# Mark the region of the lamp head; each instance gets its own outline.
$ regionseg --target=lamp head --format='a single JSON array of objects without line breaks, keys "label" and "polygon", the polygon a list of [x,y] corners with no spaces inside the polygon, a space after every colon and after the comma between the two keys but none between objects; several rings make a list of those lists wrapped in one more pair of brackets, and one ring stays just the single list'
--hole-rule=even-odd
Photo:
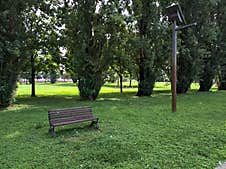
[{"label": "lamp head", "polygon": [[172,5],[166,8],[167,12],[167,14],[169,21],[173,22],[176,21],[179,23],[186,23],[186,21],[180,6],[179,4],[172,4]]}]

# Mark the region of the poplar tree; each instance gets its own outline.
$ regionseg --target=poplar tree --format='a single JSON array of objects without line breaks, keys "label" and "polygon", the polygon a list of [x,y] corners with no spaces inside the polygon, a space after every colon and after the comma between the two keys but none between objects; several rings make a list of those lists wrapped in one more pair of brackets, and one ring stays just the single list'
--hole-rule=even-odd
[{"label": "poplar tree", "polygon": [[218,40],[217,44],[220,64],[219,65],[219,82],[218,89],[221,90],[226,90],[226,43],[225,39],[226,35],[226,1],[222,0],[220,2],[219,0],[217,7],[218,11],[217,18],[217,23],[219,27],[218,37],[217,42]]},{"label": "poplar tree", "polygon": [[152,94],[154,86],[156,79],[160,72],[161,68],[163,64],[167,59],[166,51],[169,52],[167,44],[168,40],[165,39],[170,37],[167,34],[167,27],[163,25],[165,20],[161,17],[163,16],[162,9],[166,6],[160,6],[158,1],[134,0],[132,2],[132,8],[133,12],[132,15],[134,20],[133,21],[136,25],[134,32],[137,32],[137,36],[136,41],[134,48],[136,48],[138,57],[138,62],[139,72],[138,83],[139,81],[137,96],[149,96]]},{"label": "poplar tree", "polygon": [[198,30],[196,33],[199,45],[200,55],[201,60],[200,61],[199,82],[200,86],[199,91],[209,91],[213,84],[213,80],[215,79],[219,62],[219,56],[217,50],[217,33],[219,32],[217,23],[216,18],[217,10],[217,2],[215,1],[200,1],[198,2],[200,9],[200,15],[198,18],[198,22],[200,23],[198,26]]},{"label": "poplar tree", "polygon": [[70,55],[71,60],[73,61],[72,65],[75,67],[71,69],[78,77],[78,86],[80,94],[80,98],[83,100],[96,100],[102,85],[104,84],[105,74],[109,67],[112,62],[113,56],[111,49],[109,48],[110,44],[116,36],[120,26],[117,18],[119,9],[117,5],[118,5],[119,1],[107,1],[101,0],[79,0],[75,2],[74,1],[70,4],[64,4],[64,7],[67,14],[64,13],[66,37],[66,46]]}]

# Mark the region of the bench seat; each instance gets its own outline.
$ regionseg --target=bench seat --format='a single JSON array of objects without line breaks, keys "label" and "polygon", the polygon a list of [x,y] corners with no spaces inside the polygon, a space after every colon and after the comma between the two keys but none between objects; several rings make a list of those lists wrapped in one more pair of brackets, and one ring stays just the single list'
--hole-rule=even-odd
[{"label": "bench seat", "polygon": [[57,109],[48,111],[48,116],[50,127],[49,131],[51,135],[55,135],[55,133],[54,128],[58,126],[68,125],[69,124],[78,123],[82,122],[91,121],[91,126],[95,124],[96,128],[98,129],[99,127],[98,122],[98,118],[95,117],[92,112],[92,108],[90,107],[75,107],[73,108]]}]

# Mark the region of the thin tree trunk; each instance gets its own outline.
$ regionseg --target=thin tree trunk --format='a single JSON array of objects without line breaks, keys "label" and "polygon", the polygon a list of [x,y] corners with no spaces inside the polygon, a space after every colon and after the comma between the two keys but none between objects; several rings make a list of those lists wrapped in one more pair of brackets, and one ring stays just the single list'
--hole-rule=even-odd
[{"label": "thin tree trunk", "polygon": [[[226,63],[225,63],[221,65],[220,75],[219,79],[218,90],[226,90]],[[226,62],[226,57],[225,60]]]},{"label": "thin tree trunk", "polygon": [[132,75],[130,74],[129,87],[132,87]]},{"label": "thin tree trunk", "polygon": [[123,93],[123,84],[122,83],[123,79],[122,75],[119,75],[120,79],[120,93]]},{"label": "thin tree trunk", "polygon": [[32,88],[31,93],[31,97],[35,97],[36,96],[35,89],[35,70],[36,72],[35,67],[35,61],[33,53],[31,56],[31,82],[32,86],[31,90]]},{"label": "thin tree trunk", "polygon": [[144,94],[143,90],[143,86],[142,84],[145,79],[144,78],[144,72],[145,74],[144,65],[144,54],[143,49],[140,49],[140,53],[139,68],[139,80],[138,89],[137,96],[143,96]]},{"label": "thin tree trunk", "polygon": [[203,92],[209,91],[211,89],[212,85],[213,84],[211,79],[206,79],[206,81],[202,80],[203,81],[200,81],[199,85],[200,83],[200,87],[198,91]]}]

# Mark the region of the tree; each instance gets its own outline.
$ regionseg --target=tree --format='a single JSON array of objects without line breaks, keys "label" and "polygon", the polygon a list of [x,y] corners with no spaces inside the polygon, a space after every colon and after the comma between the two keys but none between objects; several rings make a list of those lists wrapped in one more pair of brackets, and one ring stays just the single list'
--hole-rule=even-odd
[{"label": "tree", "polygon": [[[57,39],[59,38],[58,34],[59,30],[56,19],[55,12],[56,14],[55,4],[48,1],[42,1],[36,4],[35,4],[26,10],[25,17],[26,30],[28,34],[27,40],[28,44],[27,45],[29,50],[31,54],[30,58],[31,74],[31,82],[32,86],[31,95],[32,97],[36,96],[35,91],[35,77],[38,72],[36,71],[40,71],[41,67],[45,67],[47,65],[37,64],[43,62],[37,62],[38,58],[40,55],[47,56],[49,56],[46,54],[50,54],[52,55],[59,56],[58,43]],[[54,77],[52,82],[55,81],[55,74],[52,69],[51,72],[51,77]],[[55,57],[55,61],[60,59],[57,56],[57,60]]]},{"label": "tree", "polygon": [[0,62],[0,107],[5,107],[11,104],[13,100],[16,87],[17,78],[20,70],[23,63],[27,58],[29,54],[27,51],[26,41],[28,35],[25,28],[24,23],[24,12],[30,5],[34,3],[33,1],[25,0],[20,0],[16,1],[12,0],[2,1],[0,3]]},{"label": "tree", "polygon": [[186,30],[182,30],[179,35],[180,39],[179,51],[178,62],[178,70],[177,93],[186,93],[194,80],[199,78],[200,86],[199,91],[209,91],[213,83],[215,77],[218,64],[217,48],[216,41],[217,43],[217,36],[218,28],[216,24],[216,7],[217,1],[192,1],[180,0],[179,2],[181,5],[186,19],[188,23],[198,22],[197,26]]},{"label": "tree", "polygon": [[[184,29],[178,33],[179,40],[178,51],[179,52],[178,57],[177,81],[177,93],[186,93],[190,87],[191,84],[195,78],[197,74],[198,70],[199,56],[198,52],[197,39],[195,35],[196,28],[192,28]],[[197,13],[195,13],[199,11],[199,5],[197,5],[197,1],[191,0],[192,1],[180,0],[179,2],[181,6],[186,19],[187,23],[192,23],[197,20]]]},{"label": "tree", "polygon": [[112,64],[112,68],[117,74],[119,78],[120,86],[120,93],[123,93],[123,76],[127,71],[127,74],[129,69],[130,71],[130,67],[128,66],[133,66],[130,63],[129,57],[123,53],[122,54],[123,50],[122,49],[116,53],[114,60],[114,64]]},{"label": "tree", "polygon": [[113,36],[118,29],[114,29],[117,27],[117,19],[113,16],[118,13],[117,11],[117,5],[118,1],[110,1],[106,2],[103,0],[95,1],[97,0],[90,0],[88,1],[80,0],[75,3],[67,5],[66,3],[63,7],[67,8],[67,18],[65,23],[66,31],[67,47],[68,51],[72,56],[74,63],[75,71],[78,75],[78,86],[80,93],[81,99],[88,100],[95,100],[97,97],[102,86],[104,82],[104,75],[112,61],[112,53],[108,47],[107,43],[111,41]]},{"label": "tree", "polygon": [[[136,26],[134,32],[137,32],[137,37],[133,40],[137,41],[133,44],[137,45],[133,48],[140,49],[137,51],[138,59],[139,72],[139,76],[138,83],[139,81],[137,96],[148,96],[152,94],[156,78],[160,72],[163,63],[165,62],[167,55],[165,55],[165,51],[167,51],[167,39],[165,42],[165,38],[168,37],[166,33],[165,18],[163,19],[163,15],[162,11],[165,6],[161,6],[158,1],[134,0],[132,0],[132,17],[133,17],[132,21]],[[163,48],[166,46],[166,49]]]},{"label": "tree", "polygon": [[60,61],[58,60],[59,58],[58,54],[57,56],[48,54],[45,55],[41,55],[38,57],[37,58],[36,62],[37,72],[42,72],[50,78],[50,81],[52,84],[55,83],[59,75],[60,70],[59,67]]},{"label": "tree", "polygon": [[196,36],[198,40],[201,60],[200,66],[201,70],[199,72],[200,83],[199,81],[200,86],[199,91],[209,91],[212,85],[217,72],[218,62],[219,59],[217,53],[217,37],[218,27],[216,23],[216,14],[218,9],[216,9],[217,5],[216,6],[217,3],[213,1],[199,1],[200,9],[200,13],[202,13],[202,15],[200,15],[198,19],[200,24],[198,26],[198,31],[196,32]]},{"label": "tree", "polygon": [[110,49],[110,51],[108,50],[113,56],[113,61],[111,65],[111,67],[117,74],[119,78],[120,87],[120,91],[122,94],[123,90],[123,84],[122,86],[123,80],[123,75],[129,72],[133,72],[131,70],[133,66],[132,61],[132,59],[129,52],[127,48],[128,47],[127,44],[129,40],[129,31],[127,27],[126,28],[126,24],[125,20],[127,16],[123,16],[122,11],[118,10],[118,14],[114,16],[115,21],[114,21],[117,25],[115,28],[117,29],[116,34],[111,35],[111,41],[108,41],[107,44],[108,49]]},{"label": "tree", "polygon": [[217,7],[218,11],[217,16],[217,24],[219,27],[218,37],[217,42],[217,50],[219,57],[220,64],[218,65],[220,66],[219,73],[219,82],[218,89],[221,90],[226,90],[226,49],[225,51],[226,47],[225,39],[226,31],[226,8],[225,10],[226,2],[223,0],[222,0],[218,2]]}]

